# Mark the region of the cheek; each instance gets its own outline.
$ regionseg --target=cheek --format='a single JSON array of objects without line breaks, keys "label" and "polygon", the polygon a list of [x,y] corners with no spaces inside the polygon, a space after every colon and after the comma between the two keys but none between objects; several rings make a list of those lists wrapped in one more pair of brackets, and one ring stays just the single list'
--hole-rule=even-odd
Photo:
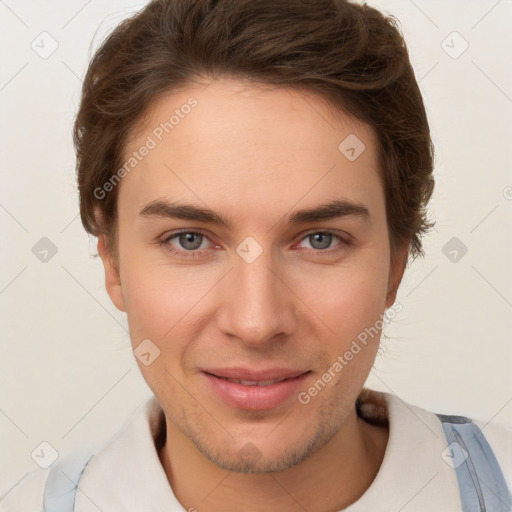
[{"label": "cheek", "polygon": [[296,276],[293,288],[301,298],[309,315],[313,313],[318,316],[315,323],[323,323],[325,328],[338,339],[345,339],[352,335],[357,335],[358,331],[374,323],[385,308],[387,277],[386,266],[380,265],[362,264],[356,265],[341,265],[315,275],[311,275],[306,279],[302,276]]},{"label": "cheek", "polygon": [[[177,278],[179,272],[171,272],[160,266],[145,266],[143,260],[126,261],[125,268],[128,277],[123,284],[131,344],[137,358],[138,353],[150,353],[151,361],[148,365],[140,358],[137,363],[144,379],[161,403],[166,403],[169,395],[186,402],[186,396],[181,396],[184,377],[181,365],[192,335],[197,329],[197,320],[194,316],[198,299],[198,295]],[[175,406],[173,414],[180,415],[181,408]],[[150,340],[150,344],[144,340]]]},{"label": "cheek", "polygon": [[201,328],[199,320],[208,314],[204,309],[207,303],[204,298],[215,283],[217,275],[212,272],[207,273],[193,270],[167,266],[162,264],[146,263],[143,258],[133,255],[125,260],[122,268],[126,277],[123,281],[123,291],[132,344],[135,348],[143,339],[149,339],[155,342],[163,354],[170,351],[177,353],[184,351],[188,339]]}]

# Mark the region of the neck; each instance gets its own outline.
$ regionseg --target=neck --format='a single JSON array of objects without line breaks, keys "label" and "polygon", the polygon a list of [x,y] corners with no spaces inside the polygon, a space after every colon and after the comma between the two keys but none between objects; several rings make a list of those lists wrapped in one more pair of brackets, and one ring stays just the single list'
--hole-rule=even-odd
[{"label": "neck", "polygon": [[159,456],[175,496],[187,510],[198,510],[210,512],[223,512],[227,509],[254,512],[264,510],[270,512],[286,510],[317,512],[343,509],[358,500],[373,482],[382,462],[388,439],[389,427],[371,425],[358,417],[355,411],[347,417],[340,429],[327,444],[301,463],[281,472],[258,474],[235,473],[222,469],[204,457],[190,440],[170,422],[166,422],[166,440],[172,439],[172,443],[166,442],[159,451]]}]

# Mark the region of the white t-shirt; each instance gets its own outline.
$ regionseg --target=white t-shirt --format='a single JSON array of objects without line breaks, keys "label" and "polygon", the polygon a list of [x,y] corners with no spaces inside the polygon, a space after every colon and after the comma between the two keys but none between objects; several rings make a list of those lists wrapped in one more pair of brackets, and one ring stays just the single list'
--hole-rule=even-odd
[{"label": "white t-shirt", "polygon": [[[373,482],[358,501],[343,510],[347,512],[377,512],[381,511],[422,512],[461,512],[461,504],[456,472],[441,455],[448,445],[441,423],[435,414],[404,402],[394,395],[364,388],[362,411],[364,418],[389,421],[389,437],[382,464]],[[75,504],[75,512],[181,512],[185,511],[174,495],[159,459],[155,443],[156,436],[162,432],[163,412],[157,400],[153,397],[140,406],[120,431],[94,455],[87,465],[80,479]],[[43,490],[50,468],[44,470],[38,469],[31,472],[0,502],[0,512],[43,512]],[[500,425],[474,420],[493,450],[509,488],[512,489],[512,430]]]}]

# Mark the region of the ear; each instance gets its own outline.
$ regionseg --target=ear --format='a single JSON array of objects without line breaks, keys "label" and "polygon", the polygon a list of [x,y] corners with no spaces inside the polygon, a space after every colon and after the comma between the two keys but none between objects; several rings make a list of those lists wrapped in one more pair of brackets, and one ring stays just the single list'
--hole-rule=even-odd
[{"label": "ear", "polygon": [[109,249],[108,248],[105,235],[98,235],[98,241],[97,248],[105,269],[105,286],[108,294],[115,306],[121,311],[126,312],[125,304],[120,277],[119,270]]},{"label": "ear", "polygon": [[397,292],[400,284],[407,264],[409,249],[409,243],[403,243],[397,251],[395,260],[391,262],[388,283],[388,289],[386,299],[386,309],[392,306],[396,299]]}]

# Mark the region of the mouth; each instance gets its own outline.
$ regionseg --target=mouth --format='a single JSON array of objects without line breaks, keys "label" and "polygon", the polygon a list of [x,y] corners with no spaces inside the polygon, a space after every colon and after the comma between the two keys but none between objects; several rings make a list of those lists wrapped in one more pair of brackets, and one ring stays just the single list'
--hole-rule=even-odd
[{"label": "mouth", "polygon": [[232,383],[239,384],[246,386],[259,386],[261,387],[273,385],[279,382],[286,380],[287,379],[277,379],[260,381],[256,381],[237,379],[229,378],[213,375],[214,376]]},{"label": "mouth", "polygon": [[282,369],[272,369],[257,371],[240,368],[232,368],[228,369],[208,369],[201,372],[216,397],[221,399],[226,404],[239,409],[252,410],[266,410],[275,408],[288,401],[293,396],[297,395],[300,388],[311,373],[311,370]]}]

